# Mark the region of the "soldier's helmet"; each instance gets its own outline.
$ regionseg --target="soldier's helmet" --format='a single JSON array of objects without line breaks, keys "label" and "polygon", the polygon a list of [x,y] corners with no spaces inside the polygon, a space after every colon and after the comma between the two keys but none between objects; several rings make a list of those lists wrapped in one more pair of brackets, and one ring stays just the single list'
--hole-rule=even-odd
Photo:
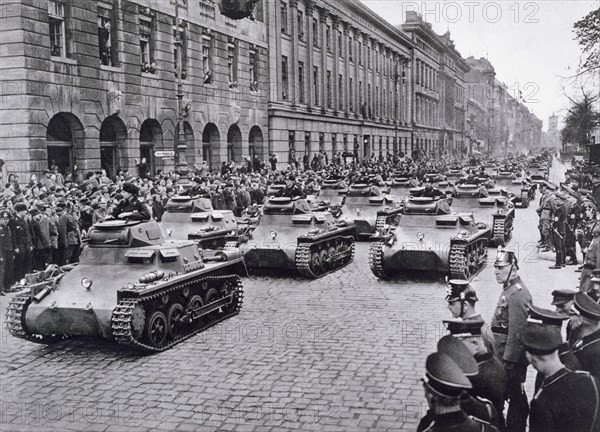
[{"label": "soldier's helmet", "polygon": [[503,248],[502,246],[498,246],[498,248],[495,263],[494,261],[494,266],[499,268],[508,266],[513,265],[518,269],[518,260],[515,254],[514,250]]},{"label": "soldier's helmet", "polygon": [[447,294],[445,300],[448,302],[462,301],[466,301],[477,302],[478,300],[475,290],[470,286],[469,281],[460,279],[453,279],[448,281]]}]

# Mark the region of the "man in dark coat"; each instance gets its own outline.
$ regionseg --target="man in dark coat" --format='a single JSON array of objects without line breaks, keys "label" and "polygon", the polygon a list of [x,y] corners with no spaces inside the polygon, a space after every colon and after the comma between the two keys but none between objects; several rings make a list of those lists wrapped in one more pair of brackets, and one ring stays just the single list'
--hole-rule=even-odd
[{"label": "man in dark coat", "polygon": [[0,212],[0,295],[4,295],[9,288],[13,281],[13,264],[15,249],[13,241],[12,233],[8,225],[10,214],[8,211],[4,210]]},{"label": "man in dark coat", "polygon": [[15,246],[15,256],[14,263],[15,279],[19,279],[31,271],[31,264],[33,247],[30,224],[27,220],[26,216],[28,212],[26,204],[22,203],[15,204],[16,217],[14,218],[13,231],[13,238]]},{"label": "man in dark coat", "polygon": [[583,370],[589,372],[600,380],[600,305],[593,300],[590,296],[582,292],[578,292],[575,296],[575,308],[579,313],[581,318],[579,327],[577,330],[578,338],[573,344],[573,352],[580,362]]},{"label": "man in dark coat", "polygon": [[552,235],[553,243],[556,253],[556,260],[554,266],[548,267],[551,269],[560,269],[566,265],[566,255],[565,242],[566,232],[567,210],[565,205],[566,193],[563,189],[556,192],[556,197],[555,201],[556,205],[553,212],[552,229]]},{"label": "man in dark coat", "polygon": [[124,183],[122,193],[123,199],[115,208],[112,213],[113,218],[139,220],[141,221],[150,220],[151,217],[150,212],[146,204],[138,199],[139,190],[138,187],[131,183]]}]

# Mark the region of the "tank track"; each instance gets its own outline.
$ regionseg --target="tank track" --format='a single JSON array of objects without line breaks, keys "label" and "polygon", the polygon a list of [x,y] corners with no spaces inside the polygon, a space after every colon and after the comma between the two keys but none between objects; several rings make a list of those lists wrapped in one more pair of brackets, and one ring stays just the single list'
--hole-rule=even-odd
[{"label": "tank track", "polygon": [[[376,231],[382,233],[386,224],[392,224],[393,222],[397,217],[397,215],[388,216],[382,215],[378,216],[377,215],[376,224]],[[389,222],[388,219],[392,219]]]},{"label": "tank track", "polygon": [[522,207],[524,208],[528,208],[530,200],[528,192],[521,192],[521,199]]},{"label": "tank track", "polygon": [[295,257],[295,265],[300,275],[309,279],[316,279],[324,276],[348,265],[353,261],[355,252],[355,245],[351,237],[349,238],[340,238],[341,242],[337,246],[342,246],[345,242],[352,241],[350,248],[350,257],[344,257],[336,261],[334,266],[326,270],[315,273],[311,267],[311,260],[312,254],[311,250],[315,245],[327,244],[327,242],[336,239],[329,239],[323,240],[317,243],[301,243],[297,245]]},{"label": "tank track", "polygon": [[31,297],[29,292],[24,292],[16,295],[10,302],[6,311],[6,327],[12,336],[32,342],[42,344],[52,344],[69,338],[69,335],[46,335],[34,334],[28,331],[24,324],[26,311],[31,302]]},{"label": "tank track", "polygon": [[495,219],[493,223],[492,234],[493,232],[493,243],[498,246],[505,246],[509,241],[511,237],[511,228],[508,219]]},{"label": "tank track", "polygon": [[[212,276],[189,282],[179,284],[159,293],[135,299],[124,299],[120,301],[113,311],[111,325],[114,339],[117,343],[131,347],[135,349],[150,352],[162,352],[183,341],[211,327],[224,320],[236,315],[240,312],[243,302],[243,288],[241,279],[237,276]],[[131,331],[132,327],[133,313],[136,306],[145,302],[157,299],[165,295],[185,288],[212,280],[212,281],[230,279],[234,281],[235,285],[233,289],[233,299],[229,306],[234,305],[234,309],[218,315],[211,312],[208,316],[212,318],[207,321],[202,321],[202,325],[198,327],[190,327],[191,331],[170,340],[165,344],[158,347],[147,344],[135,338]]]},{"label": "tank track", "polygon": [[239,245],[237,241],[227,241],[224,246],[224,249],[234,249],[239,247]]},{"label": "tank track", "polygon": [[[470,245],[466,244],[452,244],[450,248],[449,260],[450,266],[450,274],[452,279],[463,279],[467,280],[481,269],[485,263],[485,257],[487,257],[487,248],[484,247],[484,252],[482,256],[478,257],[478,263],[469,265],[467,256],[473,249],[473,247],[477,248],[480,244],[482,240],[477,240],[476,242]],[[471,250],[469,250],[469,246],[471,246]]]},{"label": "tank track", "polygon": [[385,245],[384,242],[379,241],[371,243],[369,250],[369,263],[372,273],[379,279],[389,279],[390,276],[384,271],[383,266],[383,253]]}]

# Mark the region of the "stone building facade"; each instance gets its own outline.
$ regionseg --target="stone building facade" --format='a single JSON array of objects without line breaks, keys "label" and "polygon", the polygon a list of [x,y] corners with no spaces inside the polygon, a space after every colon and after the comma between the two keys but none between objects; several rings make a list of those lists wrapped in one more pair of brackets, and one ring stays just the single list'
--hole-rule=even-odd
[{"label": "stone building facade", "polygon": [[413,44],[402,32],[390,25],[357,0],[340,2],[331,0],[275,0],[265,2],[265,8],[269,42],[269,70],[271,78],[269,110],[269,142],[280,164],[287,164],[293,159],[311,161],[319,152],[331,159],[338,152],[363,158],[384,156],[395,151],[411,155],[411,130],[412,90],[410,57]]},{"label": "stone building facade", "polygon": [[[3,21],[0,40],[0,83],[3,89],[3,99],[0,108],[0,151],[7,171],[19,173],[37,173],[55,164],[66,174],[76,167],[85,171],[105,168],[111,175],[123,168],[133,169],[144,157],[150,172],[173,169],[175,161],[171,155],[177,142],[179,116],[176,92],[175,1],[150,0],[5,0],[3,4]],[[233,21],[220,14],[218,6],[210,0],[179,0],[183,95],[182,111],[188,164],[198,164],[204,158],[216,169],[223,160],[238,161],[255,154],[262,159],[268,158],[267,131],[268,70],[267,37],[263,9],[256,10],[256,20]]]}]

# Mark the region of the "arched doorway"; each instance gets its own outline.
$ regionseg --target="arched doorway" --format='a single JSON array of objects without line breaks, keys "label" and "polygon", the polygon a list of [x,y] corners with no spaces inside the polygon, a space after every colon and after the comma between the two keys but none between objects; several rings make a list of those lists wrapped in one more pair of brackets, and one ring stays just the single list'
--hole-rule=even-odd
[{"label": "arched doorway", "polygon": [[158,148],[162,149],[162,128],[157,120],[153,119],[147,119],[142,123],[140,131],[140,159],[138,163],[143,164],[145,161],[147,173],[153,177],[157,168],[154,154],[154,150]]},{"label": "arched doorway", "polygon": [[207,162],[208,166],[213,170],[218,167],[213,166],[216,162],[213,156],[215,149],[219,149],[220,136],[219,131],[217,127],[214,123],[208,123],[205,127],[203,131],[202,146],[202,154],[203,160]]},{"label": "arched doorway", "polygon": [[82,124],[76,116],[70,113],[62,112],[53,116],[48,124],[46,134],[47,155],[49,168],[57,166],[60,172],[64,174],[69,174],[73,172],[73,168],[75,164],[75,148],[78,144],[82,144],[84,134]]},{"label": "arched doorway", "polygon": [[119,149],[125,142],[127,138],[127,132],[126,127],[122,120],[116,116],[110,116],[105,119],[102,124],[100,130],[100,146],[101,168],[105,170],[109,178],[114,179],[118,173],[120,168],[119,159]]},{"label": "arched doorway", "polygon": [[240,162],[242,158],[242,135],[240,130],[237,125],[231,125],[228,131],[227,138],[227,160],[229,161]]},{"label": "arched doorway", "polygon": [[[196,154],[197,152],[195,143],[194,134],[192,127],[187,121],[184,121],[184,136],[186,147],[186,160],[189,168],[192,173],[193,171],[193,166],[196,162]],[[178,126],[175,130],[175,137],[174,148],[177,153],[177,146],[179,139],[179,129]]]},{"label": "arched doorway", "polygon": [[265,150],[263,146],[263,134],[261,130],[258,126],[254,126],[250,129],[249,136],[249,156],[253,162],[255,155],[259,160],[264,161],[266,157]]}]

